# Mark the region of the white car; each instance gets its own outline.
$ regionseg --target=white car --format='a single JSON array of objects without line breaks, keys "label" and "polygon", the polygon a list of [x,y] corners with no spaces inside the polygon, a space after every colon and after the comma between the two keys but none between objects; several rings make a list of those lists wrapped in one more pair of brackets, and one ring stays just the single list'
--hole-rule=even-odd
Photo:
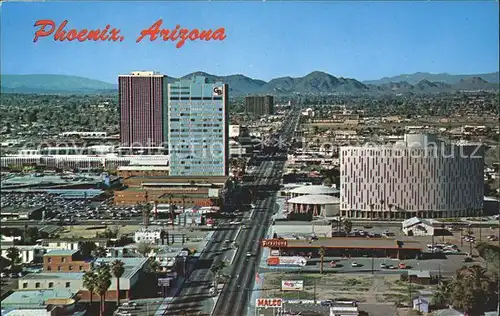
[{"label": "white car", "polygon": [[356,262],[352,262],[351,266],[354,267],[358,267],[361,265]]},{"label": "white car", "polygon": [[249,257],[253,256],[252,255],[252,253],[251,252],[247,252],[246,256]]}]

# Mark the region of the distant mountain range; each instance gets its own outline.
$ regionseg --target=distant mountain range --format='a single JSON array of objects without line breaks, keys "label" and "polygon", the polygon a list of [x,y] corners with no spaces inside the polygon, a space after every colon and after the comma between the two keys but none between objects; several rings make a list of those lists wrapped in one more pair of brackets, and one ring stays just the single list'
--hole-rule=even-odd
[{"label": "distant mountain range", "polygon": [[461,80],[475,77],[479,77],[488,82],[493,83],[500,83],[499,72],[487,73],[482,74],[464,75],[453,75],[445,73],[437,74],[428,73],[424,72],[418,72],[413,74],[405,74],[397,76],[391,77],[386,77],[376,80],[372,80],[364,81],[365,84],[373,84],[377,85],[390,83],[393,82],[407,82],[412,85],[420,82],[423,80],[427,80],[431,82],[441,82],[446,83],[451,85],[459,83]]},{"label": "distant mountain range", "polygon": [[[260,94],[289,95],[294,93],[309,94],[332,94],[337,93],[354,94],[365,93],[372,94],[395,93],[432,93],[462,90],[493,90],[499,88],[498,79],[499,72],[495,73],[479,75],[457,75],[418,73],[411,75],[404,75],[372,81],[361,82],[354,79],[333,76],[325,72],[315,71],[303,77],[282,77],[273,79],[268,82],[250,78],[240,74],[225,76],[218,76],[201,72],[194,72],[179,79],[191,78],[196,75],[206,76],[209,82],[221,81],[228,84],[230,89],[230,96],[243,96],[249,94]],[[81,77],[60,75],[1,75],[1,89],[3,93],[103,93],[116,91],[118,85]],[[168,82],[174,82],[180,78],[168,77]]]}]

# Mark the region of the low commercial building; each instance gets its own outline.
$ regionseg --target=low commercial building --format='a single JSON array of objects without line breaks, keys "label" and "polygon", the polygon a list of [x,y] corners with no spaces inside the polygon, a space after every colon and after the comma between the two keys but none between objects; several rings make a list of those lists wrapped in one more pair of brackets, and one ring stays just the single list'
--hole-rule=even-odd
[{"label": "low commercial building", "polygon": [[296,221],[291,222],[289,221],[275,221],[271,228],[272,235],[278,238],[291,239],[310,239],[311,236],[324,237],[332,237],[332,229],[331,225],[327,222],[318,222]]},{"label": "low commercial building", "polygon": [[152,202],[167,203],[171,202],[177,205],[194,206],[208,206],[219,205],[220,194],[228,179],[227,177],[190,177],[158,176],[134,176],[124,179],[124,185],[129,188],[114,192],[114,202],[118,205],[134,205],[138,203]]},{"label": "low commercial building", "polygon": [[283,239],[265,240],[262,241],[263,246],[279,252],[281,256],[308,256],[317,257],[320,248],[325,248],[325,256],[334,257],[358,257],[369,256],[385,258],[410,259],[414,259],[417,255],[421,254],[422,250],[418,242],[413,240],[400,240],[380,238],[337,237],[314,240],[287,240]]},{"label": "low commercial building", "polygon": [[[82,280],[83,276],[83,272],[44,272],[38,273],[28,274],[18,280],[18,288],[23,291],[28,290],[55,290],[64,289],[74,291],[79,291],[81,299],[86,301],[90,299],[90,294],[87,289],[83,286]],[[103,262],[108,264],[117,259],[121,260],[124,264],[125,271],[120,280],[120,298],[127,299],[141,298],[146,285],[141,285],[141,278],[144,273],[145,266],[147,265],[148,259],[144,258],[119,258],[112,257],[108,258],[100,258],[95,261],[93,265],[98,265]],[[106,293],[106,301],[115,301],[117,296],[116,285],[116,278],[111,278],[111,285]],[[98,301],[100,296],[94,292],[93,300]]]},{"label": "low commercial building", "polygon": [[36,316],[41,315],[45,316],[62,315],[75,315],[75,307],[78,300],[78,291],[67,289],[50,289],[48,290],[32,290],[16,291],[11,294],[1,302],[2,310],[2,315],[9,316],[22,316],[29,315]]},{"label": "low commercial building", "polygon": [[44,272],[79,272],[86,271],[90,270],[91,266],[91,260],[84,260],[79,251],[80,250],[53,250],[48,252],[44,255],[43,262],[43,268]]},{"label": "low commercial building", "polygon": [[413,217],[402,222],[402,230],[405,235],[410,236],[430,236],[434,235],[434,228],[431,222],[427,220],[418,218],[417,217]]},{"label": "low commercial building", "polygon": [[162,230],[158,229],[153,229],[150,228],[146,229],[142,229],[134,233],[134,242],[137,243],[145,242],[146,243],[156,244],[160,242],[160,241],[164,235]]},{"label": "low commercial building", "polygon": [[300,218],[304,218],[308,216],[313,217],[332,217],[340,215],[340,199],[329,195],[313,194],[310,195],[304,195],[293,198],[286,201],[286,205],[288,209],[288,219]]}]

